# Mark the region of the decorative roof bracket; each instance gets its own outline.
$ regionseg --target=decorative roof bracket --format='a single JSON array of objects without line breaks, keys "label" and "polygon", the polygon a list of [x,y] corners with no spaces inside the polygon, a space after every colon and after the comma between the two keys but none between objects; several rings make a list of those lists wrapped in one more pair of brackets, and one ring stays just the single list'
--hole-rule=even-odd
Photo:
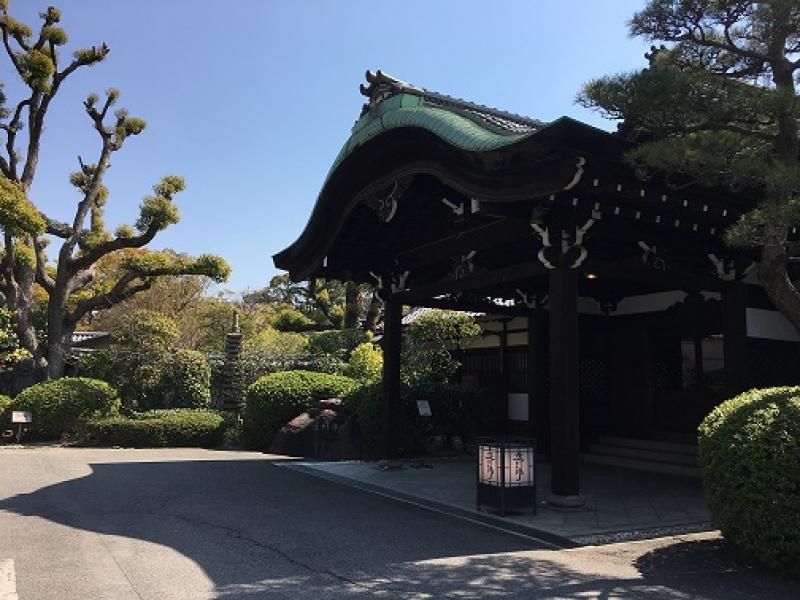
[{"label": "decorative roof bracket", "polygon": [[474,271],[474,266],[473,259],[477,253],[474,249],[467,254],[462,256],[457,260],[453,270],[453,278],[456,280],[464,279]]},{"label": "decorative roof bracket", "polygon": [[584,173],[584,166],[586,165],[587,159],[582,156],[578,156],[576,164],[576,171],[572,179],[563,189],[565,191],[569,190],[576,186],[581,180]]},{"label": "decorative roof bracket", "polygon": [[391,189],[387,195],[383,196],[377,194],[365,202],[374,210],[379,219],[385,223],[390,223],[396,214],[398,206],[398,200],[408,188],[412,184],[413,176],[399,178],[394,181]]},{"label": "decorative roof bracket", "polygon": [[539,236],[543,245],[537,254],[539,260],[548,270],[556,269],[561,260],[556,253],[557,251],[562,257],[577,249],[579,255],[568,265],[568,269],[578,269],[588,257],[588,251],[582,243],[585,235],[595,222],[595,218],[589,218],[582,227],[575,226],[574,241],[570,241],[570,237],[565,230],[559,230],[556,234],[561,240],[560,248],[554,251],[554,246],[551,241],[551,234],[548,228],[542,227],[539,223],[530,222],[531,227]]},{"label": "decorative roof bracket", "polygon": [[643,263],[652,267],[657,270],[666,271],[666,263],[664,259],[657,255],[657,248],[655,245],[651,246],[644,241],[639,240],[638,245],[643,250],[642,259]]},{"label": "decorative roof bracket", "polygon": [[755,267],[755,262],[751,262],[744,268],[740,267],[735,259],[718,258],[715,253],[709,253],[707,256],[712,263],[720,280],[728,282],[739,281],[746,277],[751,270]]}]

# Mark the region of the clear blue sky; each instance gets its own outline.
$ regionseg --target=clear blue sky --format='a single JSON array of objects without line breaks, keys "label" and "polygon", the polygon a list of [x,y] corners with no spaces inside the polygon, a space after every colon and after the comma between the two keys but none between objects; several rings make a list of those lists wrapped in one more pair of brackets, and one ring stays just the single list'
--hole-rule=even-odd
[{"label": "clear blue sky", "polygon": [[[591,77],[641,67],[646,43],[628,38],[625,23],[644,0],[529,0],[496,2],[466,0],[388,1],[239,0],[224,2],[197,0],[49,0],[63,10],[62,25],[70,35],[68,50],[106,41],[112,52],[103,64],[78,73],[66,83],[50,113],[38,175],[31,195],[53,218],[70,219],[77,197],[66,176],[76,169],[78,155],[94,163],[99,143],[80,104],[86,94],[112,86],[122,90],[121,104],[148,122],[148,129],[115,155],[106,182],[111,191],[105,219],[110,227],[135,220],[140,199],[163,174],[184,175],[188,188],[178,199],[183,220],[159,236],[153,245],[191,253],[214,252],[227,258],[234,270],[226,289],[261,288],[275,272],[270,256],[293,241],[303,228],[329,166],[346,138],[364,100],[357,91],[365,70],[379,68],[402,79],[433,90],[545,120],[568,115],[611,130],[614,125],[573,104],[577,91]],[[48,1],[11,0],[11,14],[30,23]],[[7,59],[3,64],[2,81],[15,78]],[[6,89],[13,101],[14,85]]]}]

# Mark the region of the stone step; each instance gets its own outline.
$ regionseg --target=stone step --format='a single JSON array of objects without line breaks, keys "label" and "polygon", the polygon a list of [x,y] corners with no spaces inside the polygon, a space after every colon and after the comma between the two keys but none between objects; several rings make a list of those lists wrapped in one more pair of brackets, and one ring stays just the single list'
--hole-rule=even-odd
[{"label": "stone step", "polygon": [[678,432],[657,432],[648,437],[654,440],[692,445],[697,446],[697,432],[692,433]]},{"label": "stone step", "polygon": [[597,443],[609,446],[614,446],[639,449],[652,451],[663,452],[696,456],[698,452],[697,445],[684,443],[628,438],[615,436],[599,436],[596,440]]},{"label": "stone step", "polygon": [[638,470],[666,474],[697,478],[700,478],[700,468],[691,466],[656,462],[626,457],[601,455],[588,453],[582,453],[581,458],[584,462],[588,462]]},{"label": "stone step", "polygon": [[616,456],[633,458],[661,463],[694,466],[698,466],[698,459],[696,453],[695,455],[672,452],[645,449],[634,447],[611,445],[599,443],[589,445],[588,449],[591,454],[596,454],[608,456]]}]

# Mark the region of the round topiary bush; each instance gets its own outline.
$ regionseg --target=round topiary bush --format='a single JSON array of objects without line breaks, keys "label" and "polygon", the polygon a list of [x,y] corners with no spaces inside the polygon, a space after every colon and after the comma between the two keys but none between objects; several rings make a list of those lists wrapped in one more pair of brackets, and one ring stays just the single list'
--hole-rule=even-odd
[{"label": "round topiary bush", "polygon": [[324,373],[299,370],[281,372],[267,375],[260,378],[246,390],[246,406],[243,431],[245,444],[250,448],[265,449],[277,431],[290,420],[320,400],[342,397],[355,387],[356,382],[348,377]]},{"label": "round topiary bush", "polygon": [[13,400],[13,410],[33,412],[33,422],[28,428],[30,432],[39,437],[52,439],[75,431],[78,426],[89,419],[114,415],[119,411],[120,401],[116,391],[106,382],[94,379],[68,377],[40,383],[25,389]]},{"label": "round topiary bush", "polygon": [[765,565],[800,575],[800,387],[785,387],[749,391],[723,403],[711,412],[699,427],[699,447],[704,489],[715,521],[729,541]]}]

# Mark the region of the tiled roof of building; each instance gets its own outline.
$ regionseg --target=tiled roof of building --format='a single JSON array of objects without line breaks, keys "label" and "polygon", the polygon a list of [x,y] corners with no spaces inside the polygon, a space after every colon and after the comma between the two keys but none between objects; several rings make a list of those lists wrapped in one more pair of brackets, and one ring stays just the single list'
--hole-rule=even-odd
[{"label": "tiled roof of building", "polygon": [[387,98],[397,94],[404,93],[420,97],[425,105],[444,109],[464,116],[474,121],[479,125],[500,134],[520,134],[533,133],[547,124],[538,120],[446,95],[409,84],[379,70],[374,73],[370,71],[366,72],[367,85],[360,85],[361,93],[370,99],[362,109],[362,116],[366,114],[377,104]]},{"label": "tiled roof of building", "polygon": [[331,169],[331,173],[357,148],[380,134],[393,129],[408,127],[424,129],[433,133],[449,144],[467,151],[480,152],[490,151],[519,142],[546,127],[547,123],[519,115],[481,105],[428,90],[402,81],[379,71],[366,73],[367,83],[360,86],[361,93],[369,98],[362,108],[360,117],[353,127],[351,135],[336,158]]}]

